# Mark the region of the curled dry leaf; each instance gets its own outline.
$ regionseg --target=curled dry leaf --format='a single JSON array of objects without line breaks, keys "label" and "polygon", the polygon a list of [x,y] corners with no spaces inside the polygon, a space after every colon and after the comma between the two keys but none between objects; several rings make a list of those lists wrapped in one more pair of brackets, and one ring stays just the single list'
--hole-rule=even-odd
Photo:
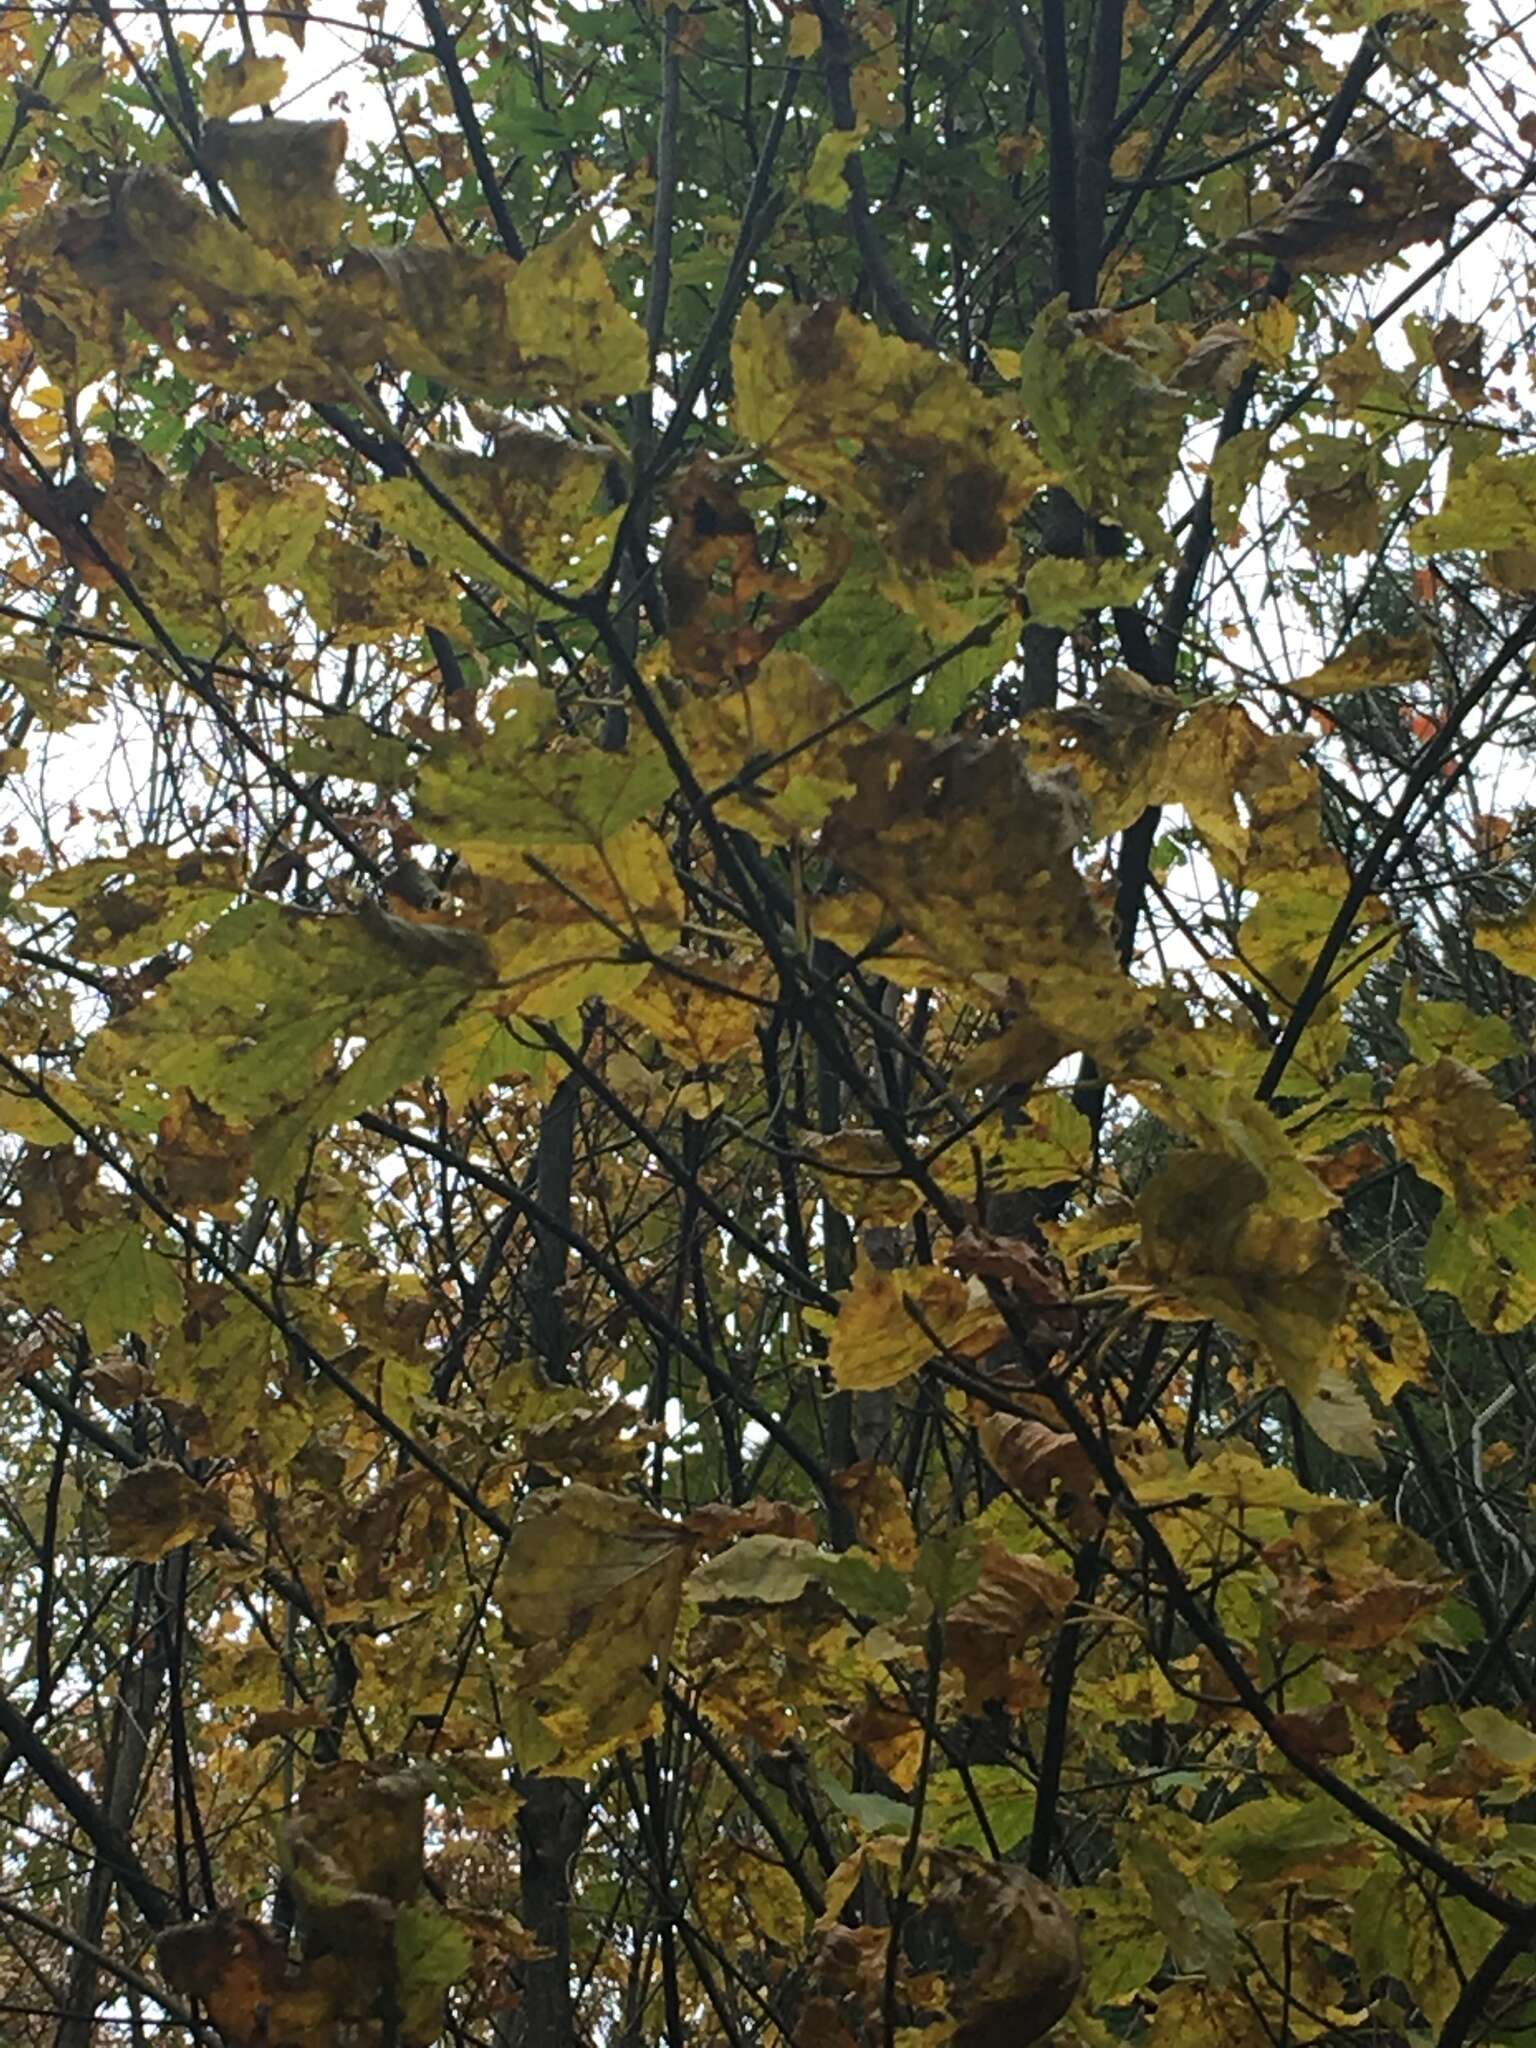
[{"label": "curled dry leaf", "polygon": [[954,1960],[946,1974],[950,1981],[950,2009],[958,2023],[952,2048],[1027,2048],[1066,2015],[1082,1982],[1082,1953],[1075,1921],[1054,1889],[1020,1866],[990,1862],[965,1851],[935,1851],[930,1860],[930,1900],[925,1917]]},{"label": "curled dry leaf", "polygon": [[947,1652],[965,1679],[967,1712],[980,1713],[989,1701],[1001,1700],[1016,1708],[1026,1702],[1019,1696],[1022,1676],[1025,1692],[1039,1690],[1034,1669],[1019,1674],[1014,1663],[1028,1645],[1053,1635],[1074,1596],[1075,1580],[1034,1556],[1013,1554],[991,1543],[983,1551],[980,1580],[975,1589],[951,1608],[946,1623]]}]

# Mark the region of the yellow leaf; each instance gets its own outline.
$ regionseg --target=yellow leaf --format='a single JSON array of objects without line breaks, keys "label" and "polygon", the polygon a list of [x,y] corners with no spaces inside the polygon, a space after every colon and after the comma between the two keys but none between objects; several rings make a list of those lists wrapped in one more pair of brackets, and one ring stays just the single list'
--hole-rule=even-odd
[{"label": "yellow leaf", "polygon": [[621,1744],[637,1741],[652,1731],[692,1542],[687,1529],[652,1512],[637,1499],[574,1483],[557,1492],[537,1491],[525,1502],[507,1546],[498,1588],[503,1626],[522,1656],[511,1681],[535,1703],[540,1720],[561,1745],[561,1767],[576,1773]]},{"label": "yellow leaf", "polygon": [[1481,1072],[1519,1054],[1521,1043],[1505,1017],[1490,1013],[1476,1013],[1463,1003],[1452,1000],[1427,1000],[1420,997],[1412,979],[1405,981],[1399,1005],[1398,1024],[1416,1061],[1431,1062],[1443,1054]]},{"label": "yellow leaf", "polygon": [[751,682],[686,704],[677,722],[677,733],[694,773],[707,792],[733,781],[743,785],[717,801],[719,816],[764,838],[804,838],[822,825],[834,803],[853,790],[846,756],[868,729],[861,721],[848,718],[847,700],[833,681],[802,656],[777,650],[765,656]]},{"label": "yellow leaf", "polygon": [[1536,898],[1532,898],[1518,911],[1506,917],[1474,923],[1471,934],[1475,946],[1490,953],[1515,974],[1528,977],[1536,976]]},{"label": "yellow leaf", "polygon": [[912,959],[930,962],[912,978],[973,979],[992,994],[1008,986],[1051,1034],[1118,1064],[1120,1045],[1144,1030],[1150,998],[1122,970],[1097,904],[1076,868],[1073,853],[1086,821],[1082,804],[1062,778],[1032,775],[1024,748],[1009,739],[926,742],[895,728],[853,752],[850,763],[859,787],[828,822],[824,843],[843,867],[877,894],[893,922],[905,928]]},{"label": "yellow leaf", "polygon": [[1503,1215],[1463,1216],[1451,1201],[1440,1206],[1425,1249],[1425,1283],[1431,1289],[1452,1294],[1475,1330],[1504,1334],[1524,1328],[1536,1315],[1536,1208],[1526,1203]]},{"label": "yellow leaf", "polygon": [[1142,1229],[1141,1246],[1118,1269],[1122,1283],[1147,1285],[1158,1293],[1149,1313],[1188,1320],[1211,1315],[1256,1344],[1270,1369],[1299,1400],[1309,1399],[1328,1360],[1349,1295],[1350,1271],[1325,1221],[1286,1213],[1267,1205],[1268,1182],[1256,1167],[1213,1152],[1176,1154],[1154,1177],[1136,1202]]},{"label": "yellow leaf", "polygon": [[803,1145],[811,1156],[816,1180],[832,1204],[860,1224],[895,1228],[907,1222],[922,1204],[922,1193],[902,1176],[901,1169],[886,1139],[877,1131],[850,1127],[834,1134],[808,1136]]},{"label": "yellow leaf", "polygon": [[397,246],[350,250],[341,269],[341,290],[325,309],[328,335],[348,362],[388,355],[403,366],[498,402],[559,398],[569,403],[602,402],[642,388],[650,372],[644,329],[617,299],[589,227],[579,222],[517,263],[497,252],[483,255],[415,240]]},{"label": "yellow leaf", "polygon": [[1083,510],[1111,518],[1155,549],[1163,548],[1162,501],[1177,458],[1190,398],[1175,382],[1188,351],[1187,339],[1156,322],[1148,309],[1119,314],[1099,309],[1071,313],[1064,296],[1047,305],[1036,320],[1023,354],[1021,394],[1044,455]]},{"label": "yellow leaf", "polygon": [[1115,559],[1049,556],[1031,566],[1025,576],[1025,592],[1032,622],[1071,631],[1088,612],[1133,605],[1143,596],[1155,572],[1155,564]]},{"label": "yellow leaf", "polygon": [[1274,370],[1282,369],[1290,356],[1298,328],[1298,316],[1287,300],[1275,298],[1269,300],[1248,317],[1243,326],[1261,363],[1267,368]]},{"label": "yellow leaf", "polygon": [[903,1479],[893,1466],[869,1458],[833,1476],[833,1485],[840,1499],[853,1512],[858,1542],[879,1559],[904,1572],[910,1572],[917,1560],[918,1545]]},{"label": "yellow leaf", "polygon": [[233,56],[220,52],[212,57],[203,76],[203,106],[208,119],[221,119],[251,106],[273,101],[281,95],[286,82],[286,65],[281,57]]},{"label": "yellow leaf", "polygon": [[1146,2048],[1270,2048],[1272,2037],[1259,2011],[1227,1990],[1217,1991],[1200,1983],[1176,1984],[1158,1994],[1155,2018]]},{"label": "yellow leaf", "polygon": [[229,184],[246,227],[262,244],[299,253],[329,251],[340,233],[344,210],[334,182],[345,152],[347,129],[341,121],[309,122],[275,119],[243,123],[209,120],[202,133],[202,153],[215,175]]},{"label": "yellow leaf", "polygon": [[1424,1177],[1447,1193],[1469,1220],[1505,1214],[1536,1198],[1530,1129],[1518,1111],[1501,1100],[1489,1079],[1454,1059],[1443,1056],[1430,1064],[1416,1063],[1405,1069],[1386,1105],[1397,1149]]},{"label": "yellow leaf", "polygon": [[506,429],[497,435],[492,457],[453,447],[434,447],[421,458],[422,473],[439,495],[449,500],[471,529],[446,512],[424,485],[406,477],[372,484],[358,492],[358,511],[372,516],[436,561],[494,581],[515,595],[525,588],[475,537],[482,534],[503,556],[547,580],[558,580],[572,558],[575,540],[591,519],[608,458],[594,447],[523,429]]},{"label": "yellow leaf", "polygon": [[1123,667],[1109,667],[1091,699],[1056,710],[1030,712],[1020,722],[1020,732],[1034,763],[1041,768],[1068,770],[1092,808],[1094,835],[1107,836],[1133,822],[1147,808],[1164,800],[1160,793],[1173,779],[1168,756],[1182,707],[1176,697]]},{"label": "yellow leaf", "polygon": [[732,352],[738,427],[782,474],[867,524],[900,568],[921,579],[1005,566],[1017,553],[1009,530],[1012,522],[1049,478],[1020,437],[1008,408],[979,391],[958,364],[890,335],[830,301],[806,307],[782,299],[767,311],[749,303],[738,321]]},{"label": "yellow leaf", "polygon": [[1368,629],[1354,636],[1338,654],[1318,669],[1297,680],[1292,687],[1301,695],[1311,699],[1424,680],[1429,675],[1436,653],[1434,640],[1426,631],[1396,636],[1378,629]]},{"label": "yellow leaf", "polygon": [[78,956],[118,967],[145,960],[215,919],[232,902],[242,883],[237,863],[229,857],[188,853],[177,858],[159,847],[143,846],[116,857],[91,859],[70,867],[57,868],[37,880],[27,892],[30,903],[70,910],[75,921],[74,950]]},{"label": "yellow leaf", "polygon": [[1363,1370],[1379,1400],[1388,1405],[1406,1385],[1431,1385],[1429,1340],[1415,1312],[1395,1300],[1376,1278],[1357,1271],[1352,1277],[1349,1300],[1338,1334],[1335,1364],[1344,1371],[1354,1367]]},{"label": "yellow leaf", "polygon": [[[460,601],[456,589],[443,571],[412,561],[405,552],[364,547],[329,529],[319,534],[304,569],[303,592],[317,626],[339,647],[366,644],[408,634],[426,625],[458,626]],[[476,551],[476,573],[495,575],[480,551]]]},{"label": "yellow leaf", "polygon": [[802,195],[806,200],[823,207],[839,209],[847,205],[850,197],[845,171],[849,158],[861,145],[864,133],[857,128],[847,130],[835,129],[824,133],[817,144],[810,169],[801,186]]},{"label": "yellow leaf", "polygon": [[[423,838],[461,850],[475,865],[500,870],[499,849],[570,844],[597,847],[663,803],[672,788],[672,776],[657,748],[642,734],[632,735],[627,748],[613,751],[563,738],[555,722],[553,696],[533,685],[518,684],[500,692],[492,707],[496,723],[437,741],[419,777],[414,821]],[[525,864],[515,860],[509,872],[526,873]]]},{"label": "yellow leaf", "polygon": [[525,854],[485,842],[475,854],[484,869],[477,886],[487,945],[496,964],[503,1006],[530,1016],[561,1019],[592,994],[617,1002],[651,973],[649,955],[666,953],[678,943],[685,906],[664,839],[644,821],[636,821],[597,847],[555,843]]},{"label": "yellow leaf", "polygon": [[723,1064],[754,1041],[765,1011],[753,997],[764,998],[768,977],[761,962],[724,962],[705,952],[675,949],[640,985],[619,999],[620,1007],[652,1032],[670,1057],[692,1070]]},{"label": "yellow leaf", "polygon": [[1087,1118],[1062,1094],[1043,1090],[1022,1109],[994,1113],[961,1143],[946,1149],[933,1167],[938,1184],[963,1198],[984,1202],[988,1196],[1078,1180],[1091,1170],[1094,1150],[1092,1129]]},{"label": "yellow leaf", "polygon": [[1536,540],[1536,455],[1488,456],[1477,457],[1451,477],[1439,512],[1414,524],[1409,540],[1416,555],[1456,550],[1529,549]]},{"label": "yellow leaf", "polygon": [[936,1266],[891,1270],[877,1267],[861,1253],[849,1291],[842,1296],[837,1314],[806,1310],[808,1322],[829,1334],[828,1364],[839,1388],[862,1391],[892,1386],[911,1376],[939,1351],[976,1352],[1003,1335],[1002,1321],[983,1293],[975,1301],[965,1282]]},{"label": "yellow leaf", "polygon": [[176,1264],[147,1240],[143,1223],[128,1214],[96,1221],[83,1230],[65,1226],[28,1234],[8,1282],[18,1299],[34,1309],[50,1309],[82,1325],[94,1349],[107,1350],[129,1332],[145,1337],[178,1320],[183,1310],[183,1292]]},{"label": "yellow leaf", "polygon": [[821,47],[822,27],[819,16],[809,9],[797,10],[791,15],[787,43],[788,56],[795,60],[804,60],[815,56]]}]

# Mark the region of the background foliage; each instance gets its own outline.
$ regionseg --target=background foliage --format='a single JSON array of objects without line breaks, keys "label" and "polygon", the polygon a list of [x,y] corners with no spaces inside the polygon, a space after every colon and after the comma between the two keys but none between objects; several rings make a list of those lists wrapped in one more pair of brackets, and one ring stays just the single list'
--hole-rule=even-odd
[{"label": "background foliage", "polygon": [[0,685],[4,692],[0,1565],[0,2036],[19,2043],[472,2044],[989,2048],[1032,2040],[1183,2048],[1531,2040],[1536,1938],[1536,1440],[1529,652],[1536,630],[1528,212],[1536,161],[1523,16],[1368,0],[818,1],[210,8],[96,3],[0,9]]}]

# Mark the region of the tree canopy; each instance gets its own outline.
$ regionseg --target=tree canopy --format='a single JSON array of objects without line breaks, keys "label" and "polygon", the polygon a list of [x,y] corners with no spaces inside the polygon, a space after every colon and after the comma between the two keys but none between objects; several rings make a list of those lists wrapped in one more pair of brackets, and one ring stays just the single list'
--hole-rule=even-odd
[{"label": "tree canopy", "polygon": [[1536,1452],[1532,651],[1536,651],[1531,77],[1522,17],[1456,0],[693,0],[275,0],[264,10],[42,2],[0,10],[0,975],[0,2039],[304,2048],[1111,2048],[1528,2044],[1536,2027]]}]

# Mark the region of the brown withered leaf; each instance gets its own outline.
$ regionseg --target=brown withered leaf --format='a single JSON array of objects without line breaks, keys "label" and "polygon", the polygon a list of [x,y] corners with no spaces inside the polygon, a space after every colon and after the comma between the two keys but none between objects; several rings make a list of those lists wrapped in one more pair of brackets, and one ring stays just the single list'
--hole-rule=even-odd
[{"label": "brown withered leaf", "polygon": [[290,1959],[282,1942],[272,1932],[247,1918],[226,1914],[214,1920],[171,1927],[159,1936],[156,1950],[167,1983],[202,2004],[230,2048],[324,2048],[338,2039],[338,2027],[345,2021],[363,2022],[378,1988],[374,1982],[356,1982],[339,1956],[304,1962]]},{"label": "brown withered leaf", "polygon": [[1483,401],[1484,393],[1483,349],[1485,333],[1480,325],[1448,315],[1434,327],[1430,339],[1434,360],[1453,403],[1462,410],[1469,410]]},{"label": "brown withered leaf", "polygon": [[86,1374],[87,1381],[95,1398],[108,1408],[119,1411],[129,1408],[145,1396],[152,1384],[152,1376],[146,1366],[122,1350],[113,1350],[102,1355]]},{"label": "brown withered leaf", "polygon": [[152,1563],[182,1545],[212,1531],[223,1517],[214,1495],[183,1469],[167,1461],[153,1460],[126,1473],[104,1503],[110,1546],[117,1554]]},{"label": "brown withered leaf", "polygon": [[424,1878],[425,1781],[417,1772],[345,1761],[311,1773],[299,1795],[295,1817],[286,1826],[287,1845],[297,1858],[326,1865],[332,1878],[344,1877],[347,1892],[404,1904],[416,1898]]},{"label": "brown withered leaf", "polygon": [[1381,1578],[1354,1591],[1306,1576],[1287,1580],[1278,1591],[1275,1603],[1280,1617],[1277,1632],[1282,1640],[1320,1645],[1333,1649],[1364,1650],[1381,1648],[1409,1634],[1413,1625],[1433,1612],[1447,1596],[1445,1582]]},{"label": "brown withered leaf", "polygon": [[1386,260],[1415,243],[1442,238],[1449,233],[1457,213],[1476,196],[1476,186],[1458,167],[1445,141],[1388,130],[1327,163],[1269,217],[1232,238],[1232,248],[1260,252],[1301,273],[1348,276]]},{"label": "brown withered leaf", "polygon": [[815,1541],[816,1524],[805,1509],[793,1503],[757,1497],[737,1507],[723,1502],[710,1503],[693,1511],[683,1522],[704,1555],[725,1548],[739,1536],[778,1535],[805,1542]]},{"label": "brown withered leaf", "polygon": [[204,1213],[227,1221],[237,1214],[240,1194],[251,1172],[249,1131],[231,1123],[187,1091],[179,1088],[159,1126],[155,1156],[156,1166],[163,1183],[165,1196],[177,1209]]},{"label": "brown withered leaf", "polygon": [[946,1650],[965,1680],[966,1711],[979,1713],[989,1700],[1009,1700],[1015,1684],[1014,1662],[1026,1647],[1054,1634],[1076,1591],[1074,1578],[1029,1555],[1017,1555],[994,1543],[984,1546],[980,1581],[975,1590],[950,1609],[946,1624]]},{"label": "brown withered leaf", "polygon": [[911,1790],[920,1769],[923,1746],[923,1725],[903,1703],[871,1698],[861,1703],[851,1714],[837,1718],[836,1730],[863,1752],[901,1791]]},{"label": "brown withered leaf", "polygon": [[1388,1163],[1368,1140],[1358,1140],[1323,1158],[1314,1166],[1319,1178],[1332,1193],[1341,1194],[1362,1179],[1385,1169]]},{"label": "brown withered leaf", "polygon": [[1039,1306],[1057,1306],[1069,1300],[1070,1292],[1064,1272],[1046,1251],[1023,1238],[994,1235],[970,1225],[956,1237],[943,1262],[963,1276],[995,1279],[1003,1282]]},{"label": "brown withered leaf", "polygon": [[852,550],[846,540],[814,544],[823,557],[812,580],[765,563],[754,516],[742,502],[726,468],[702,458],[686,471],[672,493],[672,520],[662,550],[661,576],[667,602],[668,646],[671,664],[678,674],[707,687],[750,680],[766,652],[815,612],[836,586]]},{"label": "brown withered leaf", "polygon": [[1056,1892],[1020,1865],[995,1862],[968,1851],[945,1849],[930,1853],[928,1897],[920,1918],[921,1933],[936,1943],[949,1986],[949,2009],[957,2023],[951,2048],[1027,2048],[1064,2018],[1082,1983],[1082,1951],[1075,1921]]},{"label": "brown withered leaf", "polygon": [[870,1458],[833,1475],[832,1484],[838,1496],[853,1514],[858,1542],[877,1557],[907,1573],[916,1562],[918,1546],[905,1486],[894,1466]]},{"label": "brown withered leaf", "polygon": [[1043,1502],[1057,1484],[1067,1493],[1085,1498],[1095,1491],[1099,1483],[1090,1458],[1072,1435],[1054,1430],[1043,1422],[1023,1417],[994,1414],[983,1418],[977,1431],[984,1456],[1005,1483],[1028,1499]]},{"label": "brown withered leaf", "polygon": [[1336,1699],[1320,1705],[1276,1714],[1272,1731],[1286,1753],[1313,1764],[1348,1755],[1355,1745],[1348,1710],[1342,1702]]},{"label": "brown withered leaf", "polygon": [[593,1484],[620,1485],[630,1478],[659,1432],[639,1422],[633,1407],[620,1399],[604,1403],[586,1403],[524,1427],[520,1434],[520,1451],[531,1465]]}]

